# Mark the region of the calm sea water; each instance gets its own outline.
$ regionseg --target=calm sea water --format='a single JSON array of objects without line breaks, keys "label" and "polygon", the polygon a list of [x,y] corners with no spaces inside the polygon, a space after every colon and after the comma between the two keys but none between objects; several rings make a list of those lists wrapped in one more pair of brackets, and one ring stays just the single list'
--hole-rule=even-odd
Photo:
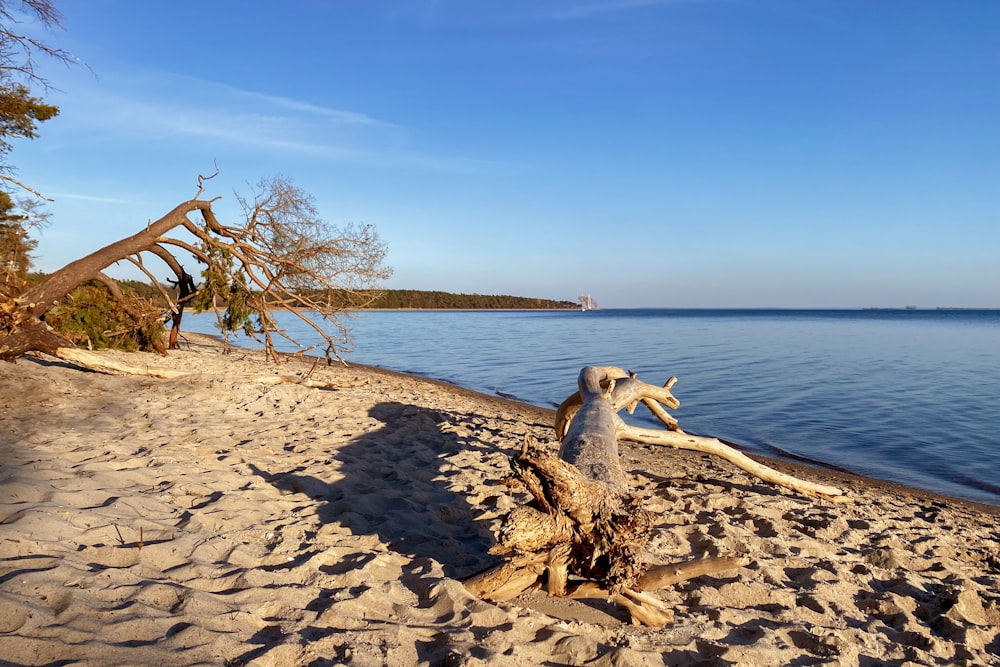
[{"label": "calm sea water", "polygon": [[[529,403],[553,407],[574,391],[579,370],[586,365],[613,365],[635,370],[644,381],[661,385],[671,374],[680,378],[673,391],[682,404],[674,413],[685,431],[714,436],[772,456],[785,453],[873,477],[1000,506],[1000,311],[903,311],[681,310],[641,309],[587,311],[389,311],[357,313],[347,320],[356,343],[346,360],[440,379],[483,392],[508,395]],[[285,314],[279,321],[303,344],[312,343],[306,330]],[[187,329],[213,333],[213,316],[201,315],[187,320]],[[633,422],[659,426],[640,406]]]}]

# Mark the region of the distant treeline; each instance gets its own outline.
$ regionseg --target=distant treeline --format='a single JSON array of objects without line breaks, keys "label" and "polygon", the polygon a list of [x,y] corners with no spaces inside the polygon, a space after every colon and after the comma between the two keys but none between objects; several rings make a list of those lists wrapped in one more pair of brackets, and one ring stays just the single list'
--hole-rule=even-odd
[{"label": "distant treeline", "polygon": [[[383,290],[368,308],[375,309],[467,309],[471,310],[506,309],[570,309],[579,308],[578,304],[570,301],[559,301],[546,299],[505,295],[460,294],[440,291],[406,290],[394,290]],[[336,305],[338,301],[336,294],[331,294],[331,305]]]},{"label": "distant treeline", "polygon": [[[375,291],[368,293],[377,296],[368,308],[375,309],[447,309],[488,310],[519,309],[578,309],[580,305],[576,302],[504,295],[459,294],[440,291],[408,290],[394,290]],[[135,280],[116,280],[122,289],[158,303],[162,303],[162,296],[159,290],[151,284]],[[329,297],[329,302],[332,307],[339,308],[350,302],[345,295],[332,292]],[[164,286],[165,290],[176,299],[176,287]],[[42,279],[45,274],[35,273],[28,279],[36,281]]]},{"label": "distant treeline", "polygon": [[[132,293],[138,296],[156,301],[159,301],[162,297],[160,290],[153,284],[136,280],[131,280],[113,279],[123,291]],[[49,274],[42,272],[32,272],[27,275],[27,282],[30,286],[36,284],[47,278]],[[168,286],[163,287],[170,294],[176,293],[176,288]],[[91,281],[87,284],[98,285],[97,281]]]}]

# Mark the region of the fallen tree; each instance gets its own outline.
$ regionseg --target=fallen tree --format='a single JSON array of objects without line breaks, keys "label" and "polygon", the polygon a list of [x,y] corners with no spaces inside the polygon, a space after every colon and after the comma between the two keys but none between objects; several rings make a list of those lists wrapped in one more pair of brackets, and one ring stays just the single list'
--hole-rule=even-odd
[{"label": "fallen tree", "polygon": [[[677,378],[672,378],[662,387],[651,386],[619,368],[589,366],[580,371],[578,391],[565,400],[556,413],[555,429],[561,443],[557,454],[528,439],[512,464],[513,473],[507,482],[527,489],[534,502],[514,509],[501,524],[492,553],[505,557],[501,564],[468,580],[465,585],[475,596],[495,601],[506,601],[543,582],[549,595],[582,598],[606,597],[627,608],[634,622],[658,627],[672,620],[672,613],[651,591],[693,577],[747,564],[743,555],[649,567],[642,557],[654,519],[629,488],[628,478],[620,464],[618,441],[624,439],[709,453],[723,458],[763,480],[808,495],[838,502],[847,500],[841,489],[794,478],[762,464],[717,440],[685,434],[666,409],[680,406],[670,390]],[[624,408],[631,413],[641,401],[665,425],[665,431],[629,426],[617,413]]]},{"label": "fallen tree", "polygon": [[[203,199],[205,177],[199,177],[197,194],[135,234],[111,244],[69,264],[17,295],[0,295],[0,359],[11,361],[31,350],[61,357],[74,345],[46,324],[44,315],[74,288],[90,280],[110,283],[102,271],[118,261],[129,261],[159,286],[146,260],[156,257],[173,273],[180,297],[175,299],[160,287],[172,326],[170,346],[175,347],[184,309],[195,302],[207,307],[219,305],[219,320],[222,331],[241,331],[262,343],[273,361],[278,362],[275,336],[298,343],[278,327],[270,313],[275,309],[287,310],[302,321],[324,341],[328,360],[349,342],[347,327],[335,317],[341,311],[364,306],[379,294],[371,288],[391,273],[383,264],[386,249],[372,226],[336,228],[319,219],[311,197],[282,177],[262,180],[251,198],[236,197],[245,215],[240,225],[222,224],[212,206],[219,198]],[[204,282],[196,287],[181,258],[188,254],[203,267]],[[342,296],[336,308],[324,296],[335,289]]]}]

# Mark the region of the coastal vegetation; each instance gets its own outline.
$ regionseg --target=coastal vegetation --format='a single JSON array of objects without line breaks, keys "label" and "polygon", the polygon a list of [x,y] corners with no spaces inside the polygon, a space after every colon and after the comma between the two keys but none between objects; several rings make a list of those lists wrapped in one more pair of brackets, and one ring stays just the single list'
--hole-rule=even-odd
[{"label": "coastal vegetation", "polygon": [[[165,323],[173,318],[172,307],[180,301],[178,286],[131,280],[90,280],[73,289],[46,314],[45,323],[74,344],[92,349],[114,348],[129,351],[165,351]],[[548,310],[577,308],[572,302],[506,295],[483,295],[414,290],[372,290],[363,297],[370,300],[369,309],[396,310]],[[349,309],[354,295],[338,290],[329,294],[329,299],[313,295],[312,300],[329,303],[331,307],[343,310]],[[46,279],[48,274],[32,273],[26,276],[27,284],[36,284]],[[219,295],[219,304],[226,295]],[[225,309],[220,308],[220,315],[224,315]]]},{"label": "coastal vegetation", "polygon": [[[42,28],[51,30],[61,28],[61,15],[51,0],[22,0],[15,2],[0,0],[0,183],[40,197],[39,193],[14,178],[14,168],[8,159],[13,147],[12,140],[36,138],[38,123],[53,119],[59,112],[59,108],[34,95],[32,88],[49,89],[48,81],[37,72],[35,64],[40,55],[70,65],[76,62],[69,52],[51,46],[20,29],[25,18],[37,22]],[[10,220],[4,220],[4,225],[10,225]]]},{"label": "coastal vegetation", "polygon": [[[0,281],[0,359],[12,360],[32,350],[62,356],[78,342],[91,346],[151,347],[163,351],[161,331],[164,307],[170,315],[171,335],[165,347],[175,347],[185,307],[221,307],[220,322],[225,331],[241,331],[261,339],[275,361],[273,335],[282,335],[268,314],[276,306],[295,312],[326,344],[327,356],[335,356],[348,331],[335,318],[340,309],[366,307],[377,294],[373,288],[391,272],[383,263],[387,249],[372,226],[332,226],[318,216],[312,197],[281,176],[262,179],[247,197],[235,196],[244,216],[236,222],[219,220],[212,206],[219,197],[203,198],[205,183],[219,173],[199,177],[195,196],[133,234],[33,281],[28,274],[36,244],[29,233],[47,220],[39,205],[48,198],[14,177],[15,168],[9,159],[14,140],[36,138],[38,125],[60,113],[32,90],[48,91],[49,84],[36,70],[35,63],[42,56],[70,65],[77,61],[69,52],[53,47],[20,27],[29,20],[48,30],[60,29],[62,17],[52,0],[0,0]],[[103,271],[120,260],[133,263],[157,290],[156,296],[123,289]],[[163,288],[153,272],[164,265],[172,275],[171,290]],[[190,255],[201,270],[199,285],[184,263]],[[338,305],[311,296],[339,291]],[[35,197],[26,201],[14,200],[13,191]]]},{"label": "coastal vegetation", "polygon": [[[31,255],[37,242],[30,238],[31,231],[45,223],[48,217],[41,208],[43,198],[37,192],[14,177],[15,170],[9,159],[14,140],[36,138],[38,124],[54,118],[59,112],[58,107],[46,103],[32,92],[32,87],[48,89],[48,82],[35,71],[36,56],[47,56],[68,64],[73,61],[69,53],[51,47],[18,29],[21,22],[19,18],[26,16],[38,22],[44,28],[59,28],[61,17],[50,0],[26,0],[16,3],[0,0],[0,298],[9,298],[24,288]],[[28,194],[32,198],[15,198],[15,194]]]},{"label": "coastal vegetation", "polygon": [[[202,198],[208,177],[199,176],[197,194],[145,228],[67,265],[19,292],[6,293],[0,301],[0,358],[10,360],[34,349],[58,356],[75,341],[52,327],[47,319],[74,304],[73,290],[93,280],[104,286],[132,323],[120,323],[117,329],[139,333],[148,325],[156,306],[149,299],[128,300],[103,270],[118,261],[129,261],[155,285],[170,314],[171,330],[167,348],[176,346],[184,311],[188,307],[216,309],[223,332],[241,331],[261,342],[276,362],[275,336],[289,338],[269,315],[277,307],[293,312],[324,342],[329,360],[348,339],[348,329],[336,319],[340,311],[367,307],[378,293],[373,287],[392,273],[383,263],[387,249],[372,226],[332,226],[319,217],[311,196],[282,177],[261,180],[250,196],[237,196],[244,218],[235,224],[222,223],[211,206],[218,198]],[[174,274],[170,293],[156,279],[148,260],[158,260]],[[188,254],[202,267],[199,283],[181,261]],[[92,344],[94,337],[76,317],[63,318],[62,325],[80,326]],[[85,300],[92,311],[99,305],[90,289]],[[322,297],[333,292],[341,295],[337,303]]]},{"label": "coastal vegetation", "polygon": [[92,349],[114,348],[129,351],[153,351],[164,352],[164,325],[163,310],[156,307],[155,301],[127,286],[123,288],[93,280],[78,286],[52,307],[45,315],[45,323],[74,344]]},{"label": "coastal vegetation", "polygon": [[[368,308],[532,309],[574,307],[573,303],[519,297],[405,290],[384,291],[376,288],[392,272],[384,263],[387,248],[371,225],[335,227],[320,219],[312,197],[281,176],[262,179],[249,196],[236,196],[244,216],[236,222],[218,220],[212,205],[218,198],[204,198],[206,182],[217,175],[199,176],[196,195],[137,232],[47,275],[29,274],[36,245],[30,233],[48,219],[41,207],[45,196],[14,178],[9,156],[13,139],[35,139],[39,124],[56,116],[60,110],[34,94],[32,88],[48,91],[48,82],[35,71],[36,58],[46,56],[70,65],[77,61],[71,54],[16,30],[25,17],[50,30],[61,28],[61,16],[51,0],[0,1],[0,183],[0,241],[0,359],[11,360],[31,350],[60,355],[60,350],[75,346],[165,350],[176,346],[184,312],[187,308],[216,310],[222,332],[241,331],[262,343],[276,361],[274,336],[288,337],[269,316],[276,309],[291,311],[322,339],[328,360],[349,340],[348,329],[336,318],[339,312]],[[103,270],[121,260],[133,264],[150,282],[112,280]],[[172,277],[163,284],[156,275],[164,265]],[[16,200],[8,189],[31,195],[34,199]],[[164,341],[164,322],[170,322],[170,337]],[[199,270],[184,265],[190,256]]]},{"label": "coastal vegetation", "polygon": [[[392,272],[384,263],[387,248],[371,225],[335,227],[320,219],[312,197],[281,176],[262,179],[249,196],[235,196],[243,212],[242,221],[218,220],[212,205],[218,198],[204,198],[206,182],[217,175],[199,176],[196,195],[135,233],[69,264],[49,275],[28,275],[36,245],[30,233],[48,219],[40,208],[45,196],[14,178],[9,156],[13,139],[35,139],[39,124],[56,116],[60,110],[34,94],[32,88],[48,91],[48,82],[35,71],[35,61],[42,56],[75,65],[75,57],[17,29],[26,17],[49,30],[61,28],[61,17],[52,0],[0,1],[0,184],[0,276],[0,359],[11,360],[31,350],[60,355],[60,350],[75,346],[165,350],[176,346],[184,312],[188,308],[216,310],[222,332],[241,331],[262,343],[276,361],[274,336],[288,337],[273,321],[269,312],[278,309],[291,311],[322,339],[328,360],[349,340],[348,330],[336,317],[342,311],[366,308],[467,308],[472,309],[571,308],[572,303],[520,297],[397,290],[386,292],[376,288]],[[122,260],[133,264],[150,282],[124,285],[103,273],[106,268]],[[172,276],[164,286],[156,275],[164,265]],[[16,201],[8,188],[35,197]],[[163,321],[170,321],[170,337],[163,342]],[[199,271],[184,265],[192,257]]]}]

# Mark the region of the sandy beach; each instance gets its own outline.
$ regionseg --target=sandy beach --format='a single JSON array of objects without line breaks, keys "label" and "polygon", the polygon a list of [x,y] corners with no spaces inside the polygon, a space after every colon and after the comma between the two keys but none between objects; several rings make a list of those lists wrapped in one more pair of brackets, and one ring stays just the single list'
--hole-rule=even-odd
[{"label": "sandy beach", "polygon": [[553,412],[415,377],[362,367],[320,366],[309,377],[330,387],[264,383],[259,376],[307,374],[313,364],[301,359],[274,367],[258,352],[235,350],[228,354],[209,337],[188,335],[183,349],[166,356],[101,352],[102,356],[136,365],[190,371],[178,379],[92,373],[54,359],[30,357],[0,367],[0,665],[341,665],[407,667],[414,665],[1000,665],[1000,510],[841,474],[780,464],[801,477],[849,487],[853,502],[835,505],[769,486],[722,461],[660,447],[622,443],[623,464],[658,520],[648,551],[649,563],[668,563],[706,556],[743,555],[750,564],[657,592],[674,610],[675,622],[661,629],[632,626],[625,612],[605,603],[549,598],[535,591],[503,604],[471,598],[461,581],[498,561],[487,553],[501,517],[527,497],[502,482],[526,434],[551,442]]}]

